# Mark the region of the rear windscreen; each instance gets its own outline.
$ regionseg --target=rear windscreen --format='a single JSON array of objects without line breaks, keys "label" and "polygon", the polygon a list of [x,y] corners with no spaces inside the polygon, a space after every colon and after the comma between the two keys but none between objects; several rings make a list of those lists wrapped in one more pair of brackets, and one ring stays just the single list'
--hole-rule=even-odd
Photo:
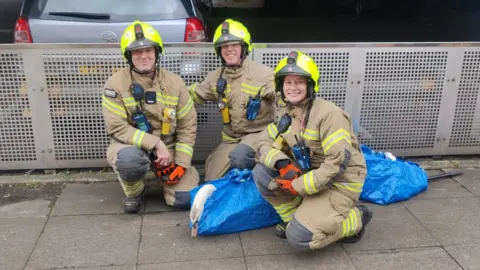
[{"label": "rear windscreen", "polygon": [[[149,21],[153,21],[173,19],[181,19],[193,16],[193,9],[190,0],[33,0],[30,12],[29,17],[33,18],[63,20],[76,21],[98,21],[121,22],[133,22],[134,20]],[[57,15],[53,15],[50,13],[57,13]],[[64,13],[60,17],[59,13]],[[66,13],[75,13],[70,15]],[[103,16],[95,16],[99,14]]]}]

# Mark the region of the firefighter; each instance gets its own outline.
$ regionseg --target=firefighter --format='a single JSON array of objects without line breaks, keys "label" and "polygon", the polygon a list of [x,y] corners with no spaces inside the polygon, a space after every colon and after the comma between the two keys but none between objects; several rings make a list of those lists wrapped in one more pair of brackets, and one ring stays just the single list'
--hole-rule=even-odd
[{"label": "firefighter", "polygon": [[242,23],[228,18],[215,30],[213,43],[216,55],[220,57],[222,66],[208,74],[204,81],[190,85],[190,93],[195,103],[200,105],[207,101],[213,102],[217,104],[224,123],[221,142],[207,158],[205,166],[205,181],[221,178],[230,168],[253,169],[256,162],[255,156],[257,149],[258,134],[270,123],[274,120],[275,108],[275,93],[273,83],[274,70],[267,66],[253,62],[247,58],[252,46],[250,33]]},{"label": "firefighter", "polygon": [[120,43],[122,55],[126,58],[128,66],[113,74],[107,81],[105,85],[102,100],[102,107],[107,133],[112,139],[107,151],[107,161],[118,175],[118,179],[126,196],[123,202],[124,211],[128,213],[136,213],[141,209],[145,192],[145,183],[144,178],[149,169],[153,169],[163,187],[164,198],[167,204],[175,208],[189,209],[189,191],[198,185],[199,177],[197,170],[191,166],[191,162],[197,129],[197,114],[185,83],[179,76],[160,67],[161,58],[163,54],[163,44],[160,34],[149,24],[139,21],[135,21],[124,30]]},{"label": "firefighter", "polygon": [[366,163],[359,147],[359,143],[354,133],[350,116],[340,108],[328,101],[315,97],[319,90],[319,82],[320,74],[317,66],[312,58],[299,51],[294,51],[279,62],[275,70],[275,87],[280,93],[283,104],[279,108],[279,118],[262,132],[260,138],[258,156],[259,161],[252,172],[256,184],[263,197],[270,202],[282,219],[283,223],[276,225],[276,234],[282,238],[286,238],[290,245],[301,250],[310,250],[319,249],[339,240],[349,243],[358,241],[365,231],[365,227],[372,217],[372,212],[363,205],[357,205],[366,175]]}]

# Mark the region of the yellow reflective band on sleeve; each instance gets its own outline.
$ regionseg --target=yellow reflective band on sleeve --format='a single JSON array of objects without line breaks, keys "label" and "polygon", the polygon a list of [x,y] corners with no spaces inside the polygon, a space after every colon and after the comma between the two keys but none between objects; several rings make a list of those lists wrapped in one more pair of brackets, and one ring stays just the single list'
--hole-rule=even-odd
[{"label": "yellow reflective band on sleeve", "polygon": [[222,131],[222,140],[224,140],[230,142],[239,142],[240,140],[241,139],[237,139],[229,136]]},{"label": "yellow reflective band on sleeve", "polygon": [[242,83],[241,84],[242,88],[241,90],[246,93],[253,96],[257,95],[261,87],[257,87]]},{"label": "yellow reflective band on sleeve", "polygon": [[194,156],[193,155],[193,149],[190,145],[182,143],[177,142],[175,147],[175,151],[178,152],[182,152],[186,154],[190,157]]},{"label": "yellow reflective band on sleeve", "polygon": [[293,201],[289,202],[290,203],[281,204],[277,206],[274,206],[274,208],[278,214],[279,214],[283,221],[287,223],[291,221],[293,218],[295,212],[302,200],[302,196],[296,196]]},{"label": "yellow reflective band on sleeve", "polygon": [[318,140],[319,138],[319,131],[314,130],[306,128],[304,132],[303,137],[309,140]]},{"label": "yellow reflective band on sleeve", "polygon": [[266,166],[272,168],[274,167],[274,157],[278,154],[283,153],[279,150],[274,148],[272,148],[267,154],[264,161]]},{"label": "yellow reflective band on sleeve", "polygon": [[160,94],[162,93],[157,92],[157,101],[158,101],[166,105],[171,105],[176,106],[178,104],[179,98],[175,96],[171,96]]},{"label": "yellow reflective band on sleeve", "polygon": [[177,143],[173,143],[166,146],[168,147],[166,148],[170,149],[174,149],[176,144]]},{"label": "yellow reflective band on sleeve", "polygon": [[303,180],[305,188],[307,194],[311,195],[317,193],[318,191],[316,187],[315,186],[313,171],[311,171],[303,175]]},{"label": "yellow reflective band on sleeve", "polygon": [[363,184],[361,183],[334,183],[333,186],[338,187],[336,188],[347,190],[351,192],[360,193],[361,193],[363,188]]},{"label": "yellow reflective band on sleeve", "polygon": [[132,97],[126,97],[128,98],[123,98],[123,101],[126,107],[134,107],[140,103],[136,102],[134,98]]},{"label": "yellow reflective band on sleeve", "polygon": [[278,131],[278,130],[275,124],[272,123],[268,125],[267,128],[269,134],[272,139],[275,139],[276,135],[277,137]]},{"label": "yellow reflective band on sleeve", "polygon": [[357,231],[358,224],[358,220],[362,218],[358,217],[357,216],[357,211],[354,210],[356,209],[351,209],[347,217],[343,222],[342,220],[342,237],[349,237],[355,235]]},{"label": "yellow reflective band on sleeve", "polygon": [[327,137],[322,143],[322,147],[323,147],[325,153],[327,153],[330,148],[335,144],[341,140],[343,139],[347,141],[350,146],[351,144],[351,137],[350,133],[345,130],[346,129],[341,128]]},{"label": "yellow reflective band on sleeve", "polygon": [[133,141],[132,143],[137,146],[140,147],[142,146],[142,142],[145,135],[145,132],[137,129],[135,133],[134,132]]},{"label": "yellow reflective band on sleeve", "polygon": [[190,111],[193,106],[193,100],[189,97],[188,96],[188,101],[186,105],[178,111],[177,118],[180,119],[184,118]]},{"label": "yellow reflective band on sleeve", "polygon": [[109,111],[119,116],[124,119],[127,119],[127,114],[125,108],[109,100],[108,99],[107,97],[103,96],[102,97],[102,106],[106,108]]}]

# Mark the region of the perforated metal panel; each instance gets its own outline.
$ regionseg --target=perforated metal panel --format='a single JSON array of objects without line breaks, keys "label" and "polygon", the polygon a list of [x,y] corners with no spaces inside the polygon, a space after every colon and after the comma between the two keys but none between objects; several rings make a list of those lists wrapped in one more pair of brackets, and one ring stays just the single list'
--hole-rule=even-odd
[{"label": "perforated metal panel", "polygon": [[0,53],[0,148],[0,162],[14,162],[19,163],[29,161],[33,161],[37,159],[34,134],[32,123],[32,114],[29,102],[28,91],[23,70],[23,59],[21,54],[13,53]]},{"label": "perforated metal panel", "polygon": [[367,52],[361,109],[360,125],[368,132],[369,137],[360,131],[359,137],[361,141],[377,150],[385,150],[406,152],[410,150],[433,148],[435,144],[436,134],[444,81],[447,64],[447,51],[419,51],[416,47],[401,51],[375,51]]},{"label": "perforated metal panel", "polygon": [[449,147],[480,147],[480,64],[480,51],[465,51],[464,54],[460,82],[457,97],[454,117],[449,144]]},{"label": "perforated metal panel", "polygon": [[[313,58],[320,70],[320,91],[319,96],[334,103],[343,109],[345,109],[345,103],[347,88],[347,80],[349,69],[349,52],[337,51],[339,52],[314,52],[302,49],[301,51]],[[273,52],[268,52],[268,49],[261,50],[261,53],[255,52],[255,56],[259,55],[261,58],[255,60],[275,69],[280,60],[287,56],[293,49],[288,48],[281,51],[277,50]]]}]

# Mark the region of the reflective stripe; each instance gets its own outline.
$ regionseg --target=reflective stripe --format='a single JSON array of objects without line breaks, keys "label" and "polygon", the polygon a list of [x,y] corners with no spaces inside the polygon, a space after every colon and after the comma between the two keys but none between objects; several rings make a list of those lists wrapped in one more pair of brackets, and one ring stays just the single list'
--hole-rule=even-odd
[{"label": "reflective stripe", "polygon": [[318,140],[319,138],[319,131],[314,130],[306,128],[304,132],[303,137],[309,140]]},{"label": "reflective stripe", "polygon": [[102,105],[109,111],[119,116],[124,119],[126,119],[127,118],[127,114],[125,108],[108,100],[108,98],[104,96],[102,96]]},{"label": "reflective stripe", "polygon": [[164,104],[168,105],[172,105],[176,106],[178,103],[179,98],[175,96],[162,95],[161,93],[157,92],[157,101],[158,101]]},{"label": "reflective stripe", "polygon": [[357,231],[359,217],[357,217],[357,211],[354,210],[356,209],[351,209],[348,216],[347,217],[343,222],[342,220],[342,237],[349,237],[355,235]]},{"label": "reflective stripe", "polygon": [[264,162],[267,167],[273,168],[274,166],[274,161],[275,161],[274,157],[278,154],[283,153],[279,150],[274,148],[272,148],[267,154],[265,158]]},{"label": "reflective stripe", "polygon": [[311,195],[318,192],[317,188],[315,186],[313,171],[311,171],[303,175],[303,180],[306,192],[307,192],[307,194]]},{"label": "reflective stripe", "polygon": [[142,146],[142,142],[144,135],[145,137],[145,132],[137,129],[135,133],[134,132],[133,141],[132,143],[137,146],[140,147]]},{"label": "reflective stripe", "polygon": [[290,222],[293,218],[295,212],[302,200],[302,196],[296,196],[293,201],[283,204],[278,205],[273,207],[280,216],[284,222]]},{"label": "reflective stripe", "polygon": [[193,106],[193,100],[189,97],[188,96],[188,101],[186,105],[178,111],[177,118],[180,119],[184,118],[190,111]]},{"label": "reflective stripe", "polygon": [[239,142],[240,140],[241,139],[237,139],[229,136],[222,131],[222,139],[226,141],[235,142]]},{"label": "reflective stripe", "polygon": [[135,101],[136,100],[132,97],[126,97],[128,98],[123,98],[123,101],[126,107],[136,107],[134,106],[139,105],[139,103]]},{"label": "reflective stripe", "polygon": [[178,152],[182,152],[186,154],[190,157],[194,156],[193,155],[193,149],[190,145],[182,143],[177,142],[175,146],[175,151]]},{"label": "reflective stripe", "polygon": [[133,184],[131,184],[122,180],[120,181],[119,181],[125,194],[128,198],[134,198],[138,196],[143,190],[145,186],[143,180],[139,180],[139,181]]},{"label": "reflective stripe", "polygon": [[275,124],[272,123],[267,126],[267,128],[268,132],[272,139],[276,139],[275,138],[278,133],[278,130]]},{"label": "reflective stripe", "polygon": [[346,190],[357,193],[361,193],[363,188],[363,184],[361,183],[334,183],[333,186],[337,187],[337,188]]},{"label": "reflective stripe", "polygon": [[258,94],[259,90],[260,92],[261,87],[257,87],[242,83],[241,82],[242,91],[248,94],[253,96]]},{"label": "reflective stripe", "polygon": [[200,98],[199,97],[195,91],[195,89],[197,85],[195,82],[194,84],[192,84],[189,88],[189,92],[191,97],[195,103],[199,104],[203,104],[203,100]]},{"label": "reflective stripe", "polygon": [[341,128],[327,137],[322,143],[322,147],[323,147],[325,153],[335,144],[339,141],[343,139],[344,139],[349,143],[347,144],[351,145],[351,137],[350,133],[345,130],[346,129]]},{"label": "reflective stripe", "polygon": [[173,143],[166,146],[168,147],[166,148],[170,149],[174,149],[176,144],[177,143]]}]

